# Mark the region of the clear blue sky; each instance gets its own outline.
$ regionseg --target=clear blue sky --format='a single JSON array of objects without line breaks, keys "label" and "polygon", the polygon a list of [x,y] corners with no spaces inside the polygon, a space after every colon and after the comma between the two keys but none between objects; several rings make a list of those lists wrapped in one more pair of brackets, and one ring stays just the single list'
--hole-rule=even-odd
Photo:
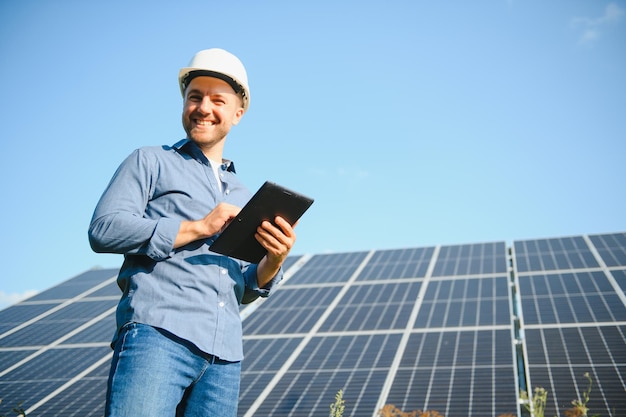
[{"label": "clear blue sky", "polygon": [[252,97],[250,110],[228,138],[225,156],[235,161],[240,176],[252,190],[271,179],[317,199],[300,223],[294,254],[340,252],[626,231],[626,2],[597,0],[361,1],[106,1],[0,1],[0,176],[2,183],[0,308],[30,290],[43,290],[95,266],[119,267],[121,256],[93,254],[87,242],[87,228],[95,204],[119,163],[137,146],[171,144],[185,135],[180,124],[181,102],[176,73],[200,49],[218,46],[237,54],[248,68]]}]

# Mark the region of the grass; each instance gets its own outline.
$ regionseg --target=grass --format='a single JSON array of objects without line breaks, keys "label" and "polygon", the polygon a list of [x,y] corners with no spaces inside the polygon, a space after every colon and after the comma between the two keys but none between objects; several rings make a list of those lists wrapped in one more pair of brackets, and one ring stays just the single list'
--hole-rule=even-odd
[{"label": "grass", "polygon": [[336,395],[335,398],[335,403],[330,405],[330,417],[342,417],[345,409],[345,402],[343,399],[343,391],[339,390]]},{"label": "grass", "polygon": [[[576,399],[571,402],[572,407],[564,411],[565,417],[598,417],[600,415],[597,414],[590,416],[587,404],[589,400],[592,387],[592,379],[588,372],[583,375],[588,381],[588,386],[586,390],[582,392],[581,399]],[[547,401],[547,391],[542,388],[536,388],[535,393],[530,401],[526,392],[522,391],[522,399],[528,401],[525,405],[527,410],[530,412],[532,417],[544,417],[546,401]]]}]

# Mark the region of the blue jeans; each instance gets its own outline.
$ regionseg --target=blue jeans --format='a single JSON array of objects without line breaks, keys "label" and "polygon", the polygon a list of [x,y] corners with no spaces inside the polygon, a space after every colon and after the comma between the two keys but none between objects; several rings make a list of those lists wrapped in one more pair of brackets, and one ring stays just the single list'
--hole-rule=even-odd
[{"label": "blue jeans", "polygon": [[110,417],[199,416],[237,417],[237,411],[241,365],[240,362],[227,362],[203,353],[192,345],[165,331],[146,325],[132,323],[124,327],[115,345],[108,385],[105,415]]}]

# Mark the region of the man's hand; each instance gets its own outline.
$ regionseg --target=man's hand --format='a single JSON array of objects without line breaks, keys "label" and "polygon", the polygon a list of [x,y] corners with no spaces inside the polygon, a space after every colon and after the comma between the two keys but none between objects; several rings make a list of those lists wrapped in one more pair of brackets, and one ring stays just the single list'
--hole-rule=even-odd
[{"label": "man's hand", "polygon": [[193,221],[182,221],[178,234],[174,243],[174,248],[178,248],[194,241],[207,238],[221,232],[240,211],[239,207],[226,203],[219,203],[214,209],[201,220]]},{"label": "man's hand", "polygon": [[296,234],[293,227],[282,217],[278,216],[274,220],[276,227],[270,221],[265,221],[258,227],[255,236],[256,240],[269,252],[261,261],[257,270],[257,278],[259,287],[266,285],[276,274],[292,248],[296,240]]}]

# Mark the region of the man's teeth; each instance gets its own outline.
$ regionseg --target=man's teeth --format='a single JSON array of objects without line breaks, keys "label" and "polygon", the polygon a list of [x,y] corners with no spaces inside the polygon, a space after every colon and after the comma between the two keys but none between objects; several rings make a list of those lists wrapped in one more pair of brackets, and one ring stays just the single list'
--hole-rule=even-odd
[{"label": "man's teeth", "polygon": [[211,125],[214,123],[210,121],[198,120],[196,120],[196,123],[201,126],[210,125]]}]

